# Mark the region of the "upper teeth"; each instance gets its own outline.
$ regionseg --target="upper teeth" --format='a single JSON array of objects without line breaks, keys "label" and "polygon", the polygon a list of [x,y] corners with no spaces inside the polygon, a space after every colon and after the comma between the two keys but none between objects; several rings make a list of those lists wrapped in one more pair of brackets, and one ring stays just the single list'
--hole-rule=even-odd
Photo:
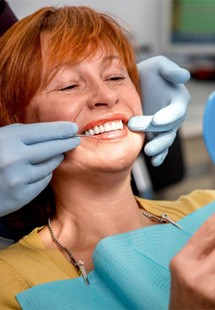
[{"label": "upper teeth", "polygon": [[123,129],[123,124],[122,120],[117,121],[107,122],[102,125],[96,126],[95,127],[88,130],[84,132],[84,134],[90,136],[98,134],[105,132],[116,130],[120,130]]}]

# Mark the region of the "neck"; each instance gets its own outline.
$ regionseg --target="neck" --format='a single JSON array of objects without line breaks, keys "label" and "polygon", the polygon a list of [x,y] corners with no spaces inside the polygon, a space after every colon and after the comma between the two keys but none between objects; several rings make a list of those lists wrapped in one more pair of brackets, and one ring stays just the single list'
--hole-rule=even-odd
[{"label": "neck", "polygon": [[76,230],[84,235],[90,232],[95,234],[98,239],[112,234],[130,230],[135,226],[138,226],[132,220],[136,221],[134,214],[139,214],[138,206],[132,192],[130,184],[130,173],[123,173],[114,175],[112,174],[93,175],[91,174],[87,176],[85,175],[79,177],[60,178],[60,184],[57,183],[58,178],[54,179],[53,187],[56,194],[56,217],[52,220],[56,220],[63,226],[69,223]]},{"label": "neck", "polygon": [[[121,178],[117,174],[114,179],[113,175],[104,177],[98,176],[90,177],[85,177],[85,181],[80,178],[66,178],[58,183],[56,177],[53,182],[53,187],[56,194],[56,213],[52,220],[52,226],[56,236],[65,247],[70,248],[76,257],[86,262],[89,262],[89,269],[92,269],[91,256],[96,245],[101,239],[111,235],[125,232],[140,228],[146,225],[147,220],[141,215],[136,201],[131,189],[130,182],[130,173],[125,178]],[[50,233],[46,230],[45,233],[49,236],[44,238],[46,239],[46,244],[51,242]]]},{"label": "neck", "polygon": [[113,176],[114,175],[101,176],[97,175],[89,176],[84,175],[83,177],[65,179],[58,184],[54,183],[56,201],[57,217],[60,213],[64,218],[64,211],[73,218],[83,219],[84,217],[88,217],[88,223],[89,221],[89,213],[91,219],[100,215],[104,215],[104,217],[113,216],[121,210],[125,211],[130,205],[130,203],[135,201],[130,185],[130,175],[128,174],[125,178],[121,178],[117,175]]}]

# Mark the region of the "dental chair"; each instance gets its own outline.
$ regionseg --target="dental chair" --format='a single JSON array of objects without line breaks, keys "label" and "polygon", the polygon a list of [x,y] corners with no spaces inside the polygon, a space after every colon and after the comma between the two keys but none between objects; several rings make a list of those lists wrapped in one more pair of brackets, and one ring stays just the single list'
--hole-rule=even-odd
[{"label": "dental chair", "polygon": [[203,120],[203,136],[205,145],[209,155],[214,165],[215,163],[215,90],[208,98],[207,102],[206,103],[204,115]]}]

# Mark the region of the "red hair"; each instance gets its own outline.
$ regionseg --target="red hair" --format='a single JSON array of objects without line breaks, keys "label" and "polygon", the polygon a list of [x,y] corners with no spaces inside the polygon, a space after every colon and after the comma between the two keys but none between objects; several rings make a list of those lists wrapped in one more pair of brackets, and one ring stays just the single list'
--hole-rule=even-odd
[{"label": "red hair", "polygon": [[[94,53],[101,44],[109,52],[114,47],[119,53],[126,66],[129,75],[137,90],[139,91],[139,84],[134,52],[128,38],[129,33],[111,17],[103,13],[98,12],[90,8],[81,6],[77,7],[65,7],[59,8],[47,7],[40,10],[18,22],[0,38],[0,108],[1,112],[0,121],[0,126],[16,122],[23,122],[25,110],[31,99],[39,88],[41,84],[46,85],[48,82],[62,65],[68,63],[76,63]],[[42,82],[42,70],[41,37],[45,33],[45,44],[48,54],[48,60],[45,67],[45,77]]]}]

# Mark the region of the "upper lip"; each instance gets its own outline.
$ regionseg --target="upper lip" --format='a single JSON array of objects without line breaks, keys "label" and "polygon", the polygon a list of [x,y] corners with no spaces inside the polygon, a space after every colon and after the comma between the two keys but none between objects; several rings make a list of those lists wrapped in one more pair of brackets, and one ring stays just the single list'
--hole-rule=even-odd
[{"label": "upper lip", "polygon": [[86,124],[82,130],[82,133],[97,126],[103,125],[104,123],[113,121],[122,120],[124,124],[127,124],[128,122],[129,117],[126,115],[122,113],[117,113],[115,114],[103,116],[93,120]]}]

